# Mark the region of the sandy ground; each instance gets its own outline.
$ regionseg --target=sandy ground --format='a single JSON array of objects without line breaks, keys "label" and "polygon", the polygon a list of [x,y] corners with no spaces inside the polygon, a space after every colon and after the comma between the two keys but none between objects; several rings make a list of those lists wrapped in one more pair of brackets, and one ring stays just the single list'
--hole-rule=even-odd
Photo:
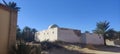
[{"label": "sandy ground", "polygon": [[73,45],[68,45],[70,46],[64,45],[64,47],[70,50],[78,51],[79,52],[86,53],[99,54],[120,54],[120,48],[119,47],[107,46],[96,46],[88,45],[84,47],[86,48],[80,48],[79,46]]},{"label": "sandy ground", "polygon": [[47,52],[50,52],[45,54],[120,54],[120,47],[115,47],[113,42],[109,41],[110,42],[106,42],[108,43],[106,44],[110,46],[105,46],[91,45],[85,45],[77,44],[79,45],[71,44],[59,44],[64,48],[56,49],[52,49]]},{"label": "sandy ground", "polygon": [[[63,45],[64,48],[56,49],[52,49],[50,50],[46,53],[43,54],[47,54],[120,54],[120,48],[116,47],[112,47],[108,46],[110,47],[102,46],[92,46],[90,45],[85,47],[87,48],[82,48],[78,46],[74,45]],[[48,53],[48,52],[49,52],[50,53]]]}]

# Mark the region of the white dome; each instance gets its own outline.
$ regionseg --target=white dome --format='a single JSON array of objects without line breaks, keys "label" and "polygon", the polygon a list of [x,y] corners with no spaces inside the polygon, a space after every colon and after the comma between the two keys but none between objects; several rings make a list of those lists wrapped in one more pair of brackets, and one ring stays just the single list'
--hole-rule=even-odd
[{"label": "white dome", "polygon": [[49,26],[48,29],[53,28],[59,28],[59,26],[55,24],[53,24]]}]

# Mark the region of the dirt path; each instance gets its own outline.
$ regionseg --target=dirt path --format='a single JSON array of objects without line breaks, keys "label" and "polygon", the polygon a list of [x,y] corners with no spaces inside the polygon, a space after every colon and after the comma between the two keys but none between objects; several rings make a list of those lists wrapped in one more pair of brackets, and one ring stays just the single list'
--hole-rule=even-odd
[{"label": "dirt path", "polygon": [[80,48],[79,46],[73,45],[71,45],[67,46],[69,45],[64,45],[64,48],[71,50],[80,52],[84,53],[88,53],[99,54],[120,54],[120,48],[118,47],[112,47],[108,46],[110,47],[104,46],[85,46],[88,48]]},{"label": "dirt path", "polygon": [[63,47],[59,48],[53,48],[46,52],[49,52],[45,54],[120,54],[120,47],[110,46],[105,46],[91,45],[86,45],[82,44],[84,45],[80,44],[75,45],[77,44],[57,44]]}]

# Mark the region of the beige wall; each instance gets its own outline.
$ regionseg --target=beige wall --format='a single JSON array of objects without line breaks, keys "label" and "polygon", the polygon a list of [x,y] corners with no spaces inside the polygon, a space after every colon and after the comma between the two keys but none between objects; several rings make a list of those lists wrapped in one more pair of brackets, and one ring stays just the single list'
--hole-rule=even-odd
[{"label": "beige wall", "polygon": [[2,9],[0,9],[0,54],[7,54],[7,53],[8,47],[7,49],[8,45],[8,39],[9,25],[9,12]]},{"label": "beige wall", "polygon": [[15,46],[16,38],[16,32],[17,18],[17,11],[9,8],[5,6],[2,4],[0,4],[0,54],[9,54],[9,52],[10,52],[12,48],[11,48],[14,44]]}]

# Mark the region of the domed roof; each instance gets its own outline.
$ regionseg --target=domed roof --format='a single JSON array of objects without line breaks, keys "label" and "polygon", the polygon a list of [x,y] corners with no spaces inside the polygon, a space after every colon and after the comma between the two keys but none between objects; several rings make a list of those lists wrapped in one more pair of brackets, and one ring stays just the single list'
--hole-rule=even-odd
[{"label": "domed roof", "polygon": [[49,26],[48,29],[53,28],[59,28],[59,26],[55,24],[53,24]]}]

